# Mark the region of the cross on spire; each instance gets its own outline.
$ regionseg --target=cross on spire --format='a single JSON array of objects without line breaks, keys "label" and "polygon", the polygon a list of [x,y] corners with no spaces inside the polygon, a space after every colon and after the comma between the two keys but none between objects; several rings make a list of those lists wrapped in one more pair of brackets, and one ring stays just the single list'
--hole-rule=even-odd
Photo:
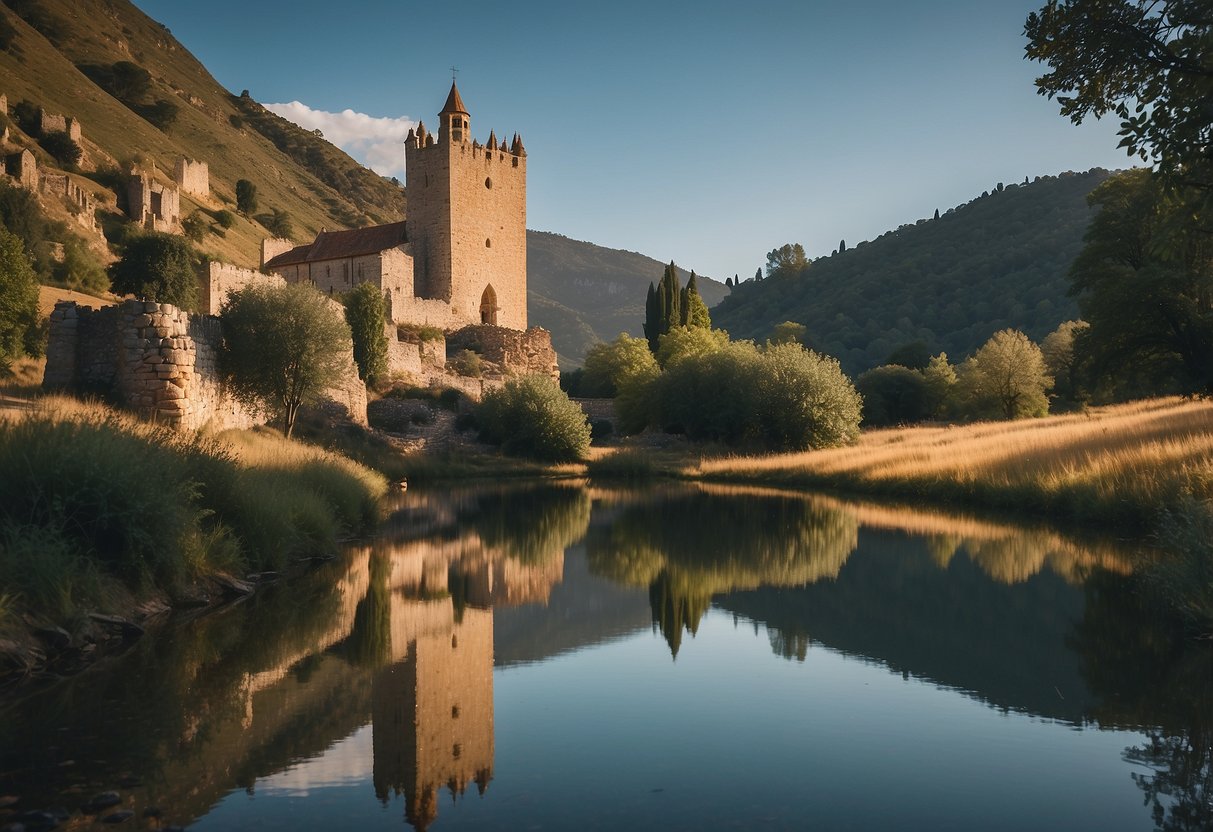
[{"label": "cross on spire", "polygon": [[456,66],[452,65],[450,69],[452,73],[452,83],[454,84],[456,80],[456,75],[459,70]]}]

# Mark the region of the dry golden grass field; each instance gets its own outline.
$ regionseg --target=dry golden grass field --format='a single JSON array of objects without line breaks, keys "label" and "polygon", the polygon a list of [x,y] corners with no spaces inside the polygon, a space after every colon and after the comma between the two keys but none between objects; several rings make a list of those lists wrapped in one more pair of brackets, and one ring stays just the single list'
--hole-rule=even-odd
[{"label": "dry golden grass field", "polygon": [[1213,402],[1166,398],[1094,409],[1087,412],[1039,419],[943,427],[919,427],[865,432],[857,444],[847,447],[794,454],[706,459],[683,469],[683,475],[693,479],[804,487],[833,487],[860,492],[1012,508],[1067,519],[1108,522],[1118,526],[1152,527],[1159,513],[1188,497],[1206,500],[1213,497]]}]

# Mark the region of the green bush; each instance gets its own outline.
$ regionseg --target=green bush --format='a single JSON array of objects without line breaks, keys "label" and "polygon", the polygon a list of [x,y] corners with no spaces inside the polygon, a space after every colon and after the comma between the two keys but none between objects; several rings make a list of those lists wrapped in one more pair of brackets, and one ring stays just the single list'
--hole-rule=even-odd
[{"label": "green bush", "polygon": [[555,462],[574,461],[583,458],[590,446],[590,429],[585,415],[579,406],[572,402],[552,378],[542,375],[529,375],[507,381],[503,387],[486,394],[476,413],[483,440],[500,445],[507,454]]},{"label": "green bush", "polygon": [[195,304],[197,283],[195,253],[187,241],[175,235],[159,232],[140,233],[127,242],[120,260],[110,266],[109,271],[113,291],[118,294],[132,294],[138,297],[175,305],[186,310],[192,310]]},{"label": "green bush", "polygon": [[610,342],[595,344],[587,353],[579,388],[580,395],[592,397],[616,397],[620,388],[655,377],[658,372],[658,367],[646,340],[642,338],[634,338],[622,332],[616,339]]},{"label": "green bush", "polygon": [[[761,349],[749,341],[731,342],[726,337],[694,343],[700,348],[670,354],[667,368],[651,382],[623,387],[616,403],[622,426],[632,429],[643,412],[646,423],[700,441],[717,441],[732,444],[752,443],[776,451],[826,447],[850,442],[858,433],[861,399],[834,359],[818,355],[794,343],[770,344]],[[658,359],[673,334],[663,337]]]},{"label": "green bush", "polygon": [[39,145],[63,167],[71,169],[77,165],[82,155],[82,151],[79,145],[64,131],[51,131],[43,134],[39,139]]},{"label": "green bush", "polygon": [[213,216],[216,222],[224,229],[230,229],[235,226],[236,219],[235,215],[230,210],[222,209],[215,212]]},{"label": "green bush", "polygon": [[452,370],[461,376],[472,378],[479,378],[482,374],[482,363],[480,355],[470,350],[465,349],[456,354],[449,362]]},{"label": "green bush", "polygon": [[185,236],[195,243],[201,243],[205,237],[210,225],[204,213],[200,210],[195,210],[182,221],[182,226]]},{"label": "green bush", "polygon": [[21,240],[0,225],[0,362],[6,363],[26,353],[38,354],[37,340],[40,318],[38,302],[39,294],[37,280]]}]

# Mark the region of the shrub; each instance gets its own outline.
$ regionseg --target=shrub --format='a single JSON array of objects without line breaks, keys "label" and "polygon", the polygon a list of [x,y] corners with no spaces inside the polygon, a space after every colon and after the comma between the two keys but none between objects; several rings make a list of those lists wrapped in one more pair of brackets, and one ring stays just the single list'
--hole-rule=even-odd
[{"label": "shrub", "polygon": [[374,284],[367,282],[359,285],[344,296],[345,318],[352,334],[353,354],[360,376],[368,386],[377,387],[386,379],[388,368],[387,358],[388,346],[385,333],[386,301]]},{"label": "shrub", "polygon": [[462,377],[479,378],[482,374],[482,363],[480,355],[470,350],[465,349],[456,354],[449,362],[452,370]]},{"label": "shrub", "polygon": [[187,217],[182,222],[183,231],[186,237],[196,243],[202,242],[209,228],[209,223],[204,214],[201,210],[195,210]]},{"label": "shrub", "polygon": [[958,377],[958,395],[961,407],[972,417],[995,416],[1009,419],[1042,416],[1048,414],[1048,400],[1044,392],[1052,385],[1041,350],[1022,333],[1016,330],[1006,329],[996,333],[970,358],[961,365]]},{"label": "shrub", "polygon": [[213,216],[216,222],[224,229],[230,229],[235,226],[236,218],[230,210],[222,209],[215,212]]},{"label": "shrub", "polygon": [[289,212],[281,209],[273,209],[268,213],[257,214],[254,218],[276,237],[285,238],[290,238],[294,235],[293,220]]},{"label": "shrub", "polygon": [[780,450],[796,450],[831,447],[851,442],[858,436],[862,399],[835,359],[806,350],[797,344],[784,344],[768,348],[760,357],[756,396],[759,433],[767,447]]},{"label": "shrub", "polygon": [[167,133],[178,117],[179,107],[173,102],[163,99],[158,99],[153,104],[131,107],[136,113],[162,132]]},{"label": "shrub", "polygon": [[484,440],[501,446],[506,454],[555,462],[579,460],[587,453],[590,442],[590,429],[585,415],[579,406],[572,402],[552,378],[542,375],[529,375],[507,381],[503,387],[486,394],[476,413]]},{"label": "shrub", "polygon": [[[613,424],[608,419],[599,419],[593,421],[591,425],[591,441],[602,441],[610,438],[614,432]],[[646,350],[647,350],[647,342],[643,342]]]}]

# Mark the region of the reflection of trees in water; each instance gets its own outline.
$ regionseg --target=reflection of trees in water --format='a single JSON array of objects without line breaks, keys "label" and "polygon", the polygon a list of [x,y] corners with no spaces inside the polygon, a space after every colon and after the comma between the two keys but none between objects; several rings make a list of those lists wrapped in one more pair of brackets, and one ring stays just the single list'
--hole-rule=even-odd
[{"label": "reflection of trees in water", "polygon": [[352,664],[373,668],[381,666],[391,658],[391,600],[389,594],[388,581],[391,571],[391,564],[388,558],[372,555],[369,564],[369,584],[366,595],[357,605],[353,620],[353,627],[349,636],[344,642],[345,654]]},{"label": "reflection of trees in water", "polygon": [[590,520],[591,504],[588,492],[581,488],[554,486],[540,486],[529,488],[506,488],[482,491],[476,494],[467,508],[460,512],[462,518],[470,523],[486,546],[501,549],[507,555],[527,564],[539,563],[561,554],[585,535]]},{"label": "reflection of trees in water", "polygon": [[591,569],[597,574],[632,585],[649,585],[654,625],[662,631],[676,656],[684,630],[694,634],[715,593],[764,585],[795,586],[835,577],[857,543],[858,524],[853,514],[840,508],[823,506],[798,496],[750,496],[743,499],[695,491],[624,506],[609,530],[595,529],[587,540]]},{"label": "reflection of trees in water", "polygon": [[1076,626],[1071,643],[1081,656],[1083,675],[1101,701],[1092,714],[1102,726],[1144,730],[1148,741],[1125,750],[1125,759],[1152,768],[1153,774],[1133,773],[1133,779],[1143,791],[1158,829],[1168,831],[1213,829],[1213,645],[1187,637],[1181,624],[1165,617],[1139,589],[1138,582],[1120,575],[1097,573],[1086,584],[1087,602],[1083,618]]}]

